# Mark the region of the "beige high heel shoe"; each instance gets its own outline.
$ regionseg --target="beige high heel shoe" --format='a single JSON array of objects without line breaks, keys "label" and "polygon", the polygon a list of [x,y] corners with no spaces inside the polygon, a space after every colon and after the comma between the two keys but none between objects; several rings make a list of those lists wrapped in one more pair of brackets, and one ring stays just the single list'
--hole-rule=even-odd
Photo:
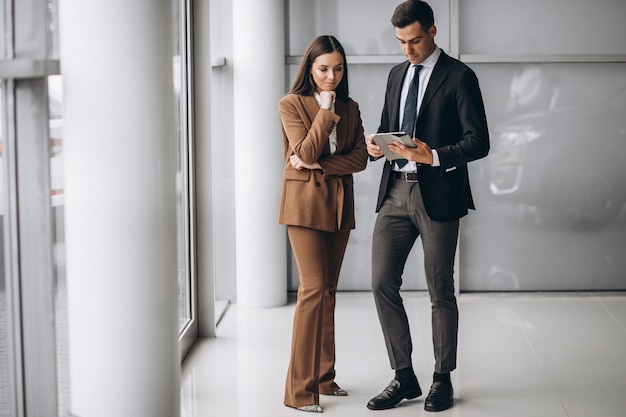
[{"label": "beige high heel shoe", "polygon": [[346,396],[348,395],[347,391],[346,391],[341,388],[336,388],[338,389],[326,395],[337,396]]},{"label": "beige high heel shoe", "polygon": [[322,413],[323,411],[322,407],[318,405],[306,405],[304,406],[296,408],[301,411],[310,412]]}]

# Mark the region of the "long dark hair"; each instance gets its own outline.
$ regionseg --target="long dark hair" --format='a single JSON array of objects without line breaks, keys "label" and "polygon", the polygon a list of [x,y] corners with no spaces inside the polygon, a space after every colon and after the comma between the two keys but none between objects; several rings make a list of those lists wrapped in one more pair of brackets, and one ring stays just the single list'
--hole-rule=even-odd
[{"label": "long dark hair", "polygon": [[307,96],[313,95],[316,90],[316,86],[313,78],[310,72],[313,63],[318,56],[337,51],[342,55],[344,71],[343,77],[335,90],[337,99],[345,101],[349,100],[348,82],[348,70],[344,48],[334,36],[330,35],[324,35],[317,37],[311,41],[306,50],[299,67],[290,92],[291,93]]}]

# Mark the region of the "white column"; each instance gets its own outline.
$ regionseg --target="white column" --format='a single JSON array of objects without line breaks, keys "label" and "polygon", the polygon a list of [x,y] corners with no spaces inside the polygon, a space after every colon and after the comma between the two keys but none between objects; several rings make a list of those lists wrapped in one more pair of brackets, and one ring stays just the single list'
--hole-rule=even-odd
[{"label": "white column", "polygon": [[235,166],[236,233],[237,303],[244,307],[271,307],[285,304],[287,297],[287,244],[285,227],[277,224],[282,174],[284,161],[281,154],[281,127],[278,112],[278,102],[284,93],[284,2],[280,0],[233,0],[233,45]]},{"label": "white column", "polygon": [[170,0],[60,0],[60,36],[61,69],[64,80],[64,140],[68,302],[70,345],[71,414],[83,417],[162,417],[179,416],[179,383],[180,359],[178,351],[175,162],[176,150],[172,80],[172,8]]}]

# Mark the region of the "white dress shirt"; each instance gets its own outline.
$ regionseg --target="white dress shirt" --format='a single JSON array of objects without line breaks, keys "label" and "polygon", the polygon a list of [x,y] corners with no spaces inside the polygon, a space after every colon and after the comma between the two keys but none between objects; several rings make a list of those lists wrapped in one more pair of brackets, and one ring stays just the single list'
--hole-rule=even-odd
[{"label": "white dress shirt", "polygon": [[[434,52],[430,56],[419,64],[423,66],[418,74],[419,78],[419,84],[416,110],[418,114],[421,106],[422,100],[434,67],[441,53],[440,47],[436,47]],[[399,126],[402,126],[402,121],[406,99],[411,81],[415,72],[415,65],[410,65],[407,72],[402,89],[400,103],[400,115]],[[394,162],[394,170],[400,171],[413,172],[417,172],[417,162],[409,161],[404,167],[400,168]],[[433,157],[433,162],[432,166],[440,166],[438,155],[436,151],[432,149]]]}]

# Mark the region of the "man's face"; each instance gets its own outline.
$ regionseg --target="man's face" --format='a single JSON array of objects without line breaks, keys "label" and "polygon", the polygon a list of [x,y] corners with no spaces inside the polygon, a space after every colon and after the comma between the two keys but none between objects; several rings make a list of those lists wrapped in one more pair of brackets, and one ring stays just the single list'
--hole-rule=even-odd
[{"label": "man's face", "polygon": [[423,30],[419,22],[415,22],[403,28],[395,27],[396,36],[399,41],[403,53],[412,64],[419,64],[420,63],[430,56],[435,49],[435,43],[434,38],[436,34],[436,29],[435,24],[426,30]]}]

